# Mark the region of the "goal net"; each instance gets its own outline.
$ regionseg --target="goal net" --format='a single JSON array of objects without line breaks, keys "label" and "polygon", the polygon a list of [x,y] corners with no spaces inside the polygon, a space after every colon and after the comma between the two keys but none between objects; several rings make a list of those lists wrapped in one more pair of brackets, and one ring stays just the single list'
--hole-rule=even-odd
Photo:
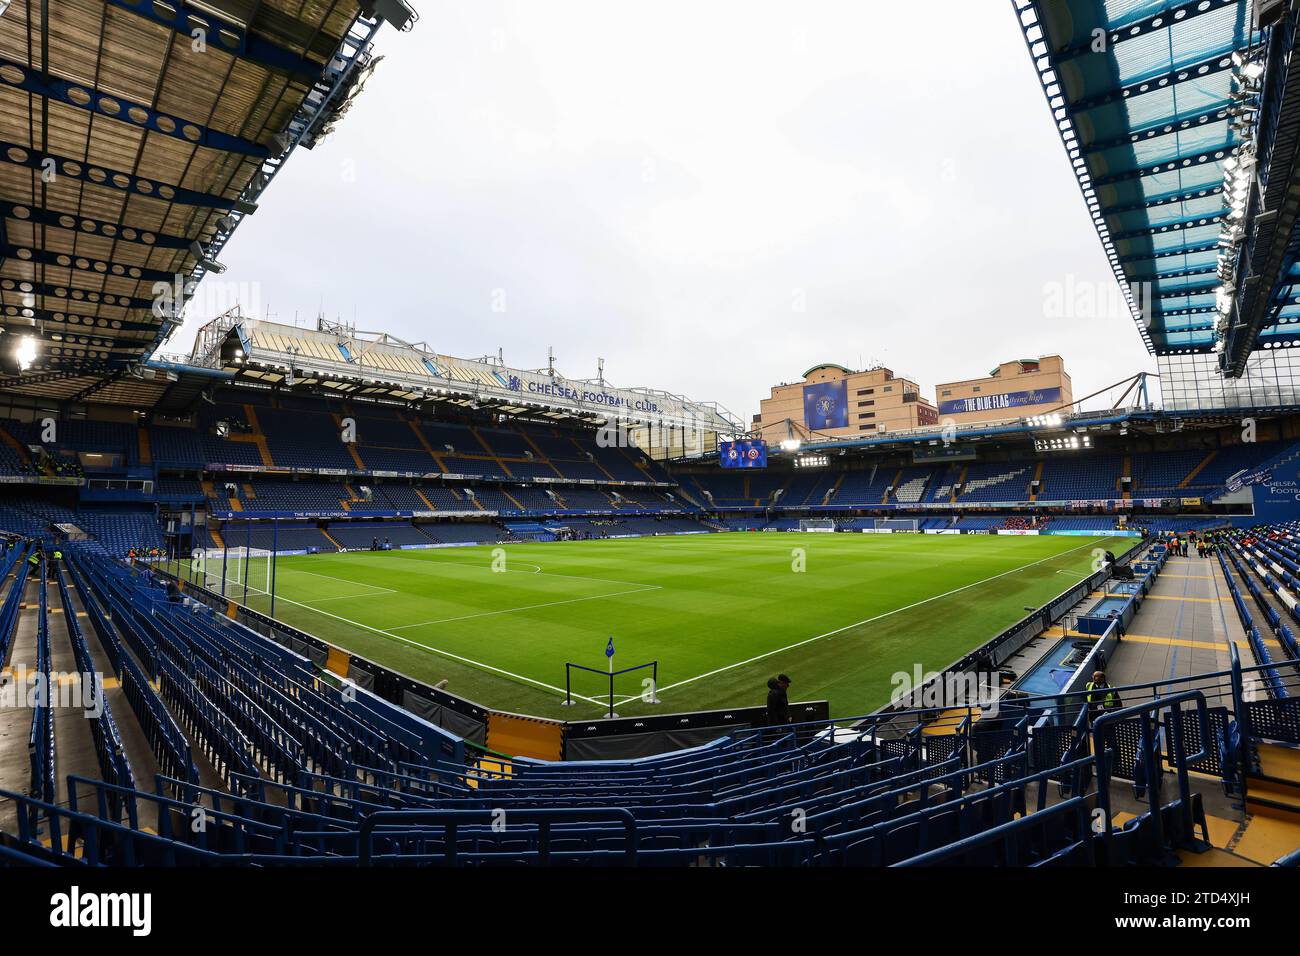
[{"label": "goal net", "polygon": [[836,526],[833,519],[800,519],[799,530],[803,532],[832,532],[836,531]]},{"label": "goal net", "polygon": [[616,707],[626,703],[658,704],[658,660],[611,670],[598,668],[572,662],[565,662],[565,698],[562,705],[573,706],[582,702],[603,706],[609,719],[617,716]]},{"label": "goal net", "polygon": [[878,518],[874,520],[874,527],[878,530],[907,531],[918,531],[920,522],[919,519],[890,519]]},{"label": "goal net", "polygon": [[225,549],[197,549],[192,553],[191,568],[192,579],[210,590],[231,594],[237,587],[242,593],[246,583],[248,592],[270,593],[272,551],[265,549],[241,547]]}]

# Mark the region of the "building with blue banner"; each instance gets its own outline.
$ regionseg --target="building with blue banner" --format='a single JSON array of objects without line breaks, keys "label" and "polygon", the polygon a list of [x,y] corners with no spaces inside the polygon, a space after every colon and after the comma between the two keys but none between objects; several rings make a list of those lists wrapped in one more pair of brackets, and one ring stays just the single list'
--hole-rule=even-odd
[{"label": "building with blue banner", "polygon": [[936,389],[936,400],[939,414],[960,424],[1031,417],[1058,411],[1071,405],[1074,400],[1070,376],[1066,373],[1063,359],[1058,355],[1046,355],[1036,358],[1024,358],[1001,363],[987,375],[979,378],[939,384]]}]

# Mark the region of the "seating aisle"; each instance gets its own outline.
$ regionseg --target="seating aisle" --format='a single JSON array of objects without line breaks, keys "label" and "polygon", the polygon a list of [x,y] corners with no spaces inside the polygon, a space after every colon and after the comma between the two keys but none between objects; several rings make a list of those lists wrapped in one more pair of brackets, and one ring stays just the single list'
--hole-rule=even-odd
[{"label": "seating aisle", "polygon": [[1229,641],[1246,646],[1246,637],[1220,573],[1216,558],[1169,557],[1150,593],[1146,596],[1107,665],[1108,680],[1114,685],[1146,683],[1228,670],[1230,663]]}]

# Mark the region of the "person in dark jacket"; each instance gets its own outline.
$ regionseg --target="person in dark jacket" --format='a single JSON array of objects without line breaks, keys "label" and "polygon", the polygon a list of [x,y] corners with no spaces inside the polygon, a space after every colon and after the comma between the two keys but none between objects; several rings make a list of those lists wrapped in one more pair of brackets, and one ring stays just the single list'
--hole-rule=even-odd
[{"label": "person in dark jacket", "polygon": [[768,681],[769,692],[767,699],[767,722],[768,726],[784,725],[790,722],[788,698],[787,692],[791,682],[787,675],[781,674]]},{"label": "person in dark jacket", "polygon": [[1096,670],[1093,675],[1093,679],[1085,685],[1087,703],[1090,713],[1090,717],[1094,722],[1103,712],[1118,710],[1122,707],[1122,702],[1119,694],[1109,685],[1104,670]]}]

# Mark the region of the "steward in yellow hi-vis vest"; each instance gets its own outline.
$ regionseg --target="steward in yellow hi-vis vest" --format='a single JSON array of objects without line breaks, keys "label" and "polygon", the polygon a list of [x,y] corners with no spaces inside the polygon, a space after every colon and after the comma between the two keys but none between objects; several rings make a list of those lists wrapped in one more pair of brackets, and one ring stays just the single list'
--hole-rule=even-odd
[{"label": "steward in yellow hi-vis vest", "polygon": [[1086,684],[1087,700],[1090,712],[1094,717],[1103,712],[1118,709],[1122,706],[1120,696],[1107,682],[1105,672],[1096,670],[1093,675],[1093,679]]}]

